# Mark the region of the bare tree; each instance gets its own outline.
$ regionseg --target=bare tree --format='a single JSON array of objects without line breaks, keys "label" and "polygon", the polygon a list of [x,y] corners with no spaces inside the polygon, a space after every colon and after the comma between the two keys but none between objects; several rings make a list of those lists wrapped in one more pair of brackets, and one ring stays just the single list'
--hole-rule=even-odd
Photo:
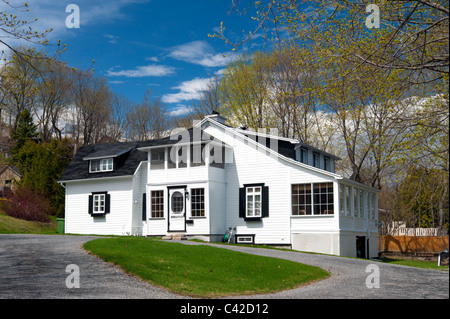
[{"label": "bare tree", "polygon": [[73,100],[75,107],[75,115],[74,122],[72,126],[74,138],[77,144],[81,143],[84,145],[91,144],[95,144],[107,135],[107,125],[109,121],[109,117],[111,112],[111,94],[106,79],[95,77],[91,72],[77,71],[73,71],[73,83],[72,88]]},{"label": "bare tree", "polygon": [[128,115],[136,106],[134,102],[129,99],[121,94],[117,93],[113,93],[111,101],[111,106],[112,112],[110,116],[108,128],[109,135],[112,140],[117,141],[127,137],[128,129],[130,125]]},{"label": "bare tree", "polygon": [[210,76],[205,88],[200,92],[199,100],[194,100],[191,106],[191,111],[184,115],[180,116],[173,116],[174,126],[180,127],[189,128],[193,126],[194,121],[198,120],[202,120],[205,116],[213,113],[214,112],[221,112],[221,106],[223,101],[220,88],[220,76],[217,74]]},{"label": "bare tree", "polygon": [[142,102],[129,112],[128,117],[128,127],[129,131],[128,135],[131,139],[138,140],[157,139],[170,135],[170,130],[171,126],[169,114],[166,106],[158,97],[151,99],[151,91],[147,90]]},{"label": "bare tree", "polygon": [[[37,79],[40,74],[38,69],[34,67],[31,63],[32,58],[28,56],[23,57],[13,52],[11,60],[8,64],[3,67],[3,74],[2,87],[8,88],[3,99],[3,103],[5,104],[5,110],[8,114],[10,127],[15,128],[17,123],[17,119],[20,113],[25,110],[31,111],[36,101],[35,93],[37,89],[36,77]],[[33,49],[23,47],[17,49],[18,52],[26,52]]]},{"label": "bare tree", "polygon": [[35,111],[35,115],[38,119],[41,137],[44,141],[48,142],[54,137],[62,140],[64,127],[60,127],[60,118],[62,113],[66,111],[68,106],[71,101],[71,94],[70,96],[72,82],[70,80],[70,68],[65,64],[57,60],[43,59],[32,64],[41,71],[42,76],[42,80],[37,79],[36,102],[34,106]]}]

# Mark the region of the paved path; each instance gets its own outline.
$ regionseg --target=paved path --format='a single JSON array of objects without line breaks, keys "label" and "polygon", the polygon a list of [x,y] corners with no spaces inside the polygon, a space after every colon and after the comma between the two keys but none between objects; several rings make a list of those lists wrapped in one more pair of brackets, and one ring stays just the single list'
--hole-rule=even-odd
[{"label": "paved path", "polygon": [[[152,286],[136,278],[123,273],[120,269],[86,253],[81,247],[86,242],[96,237],[79,236],[13,235],[0,235],[0,298],[149,298],[184,298],[166,290]],[[297,298],[301,299],[324,298],[416,298],[420,299],[431,298],[449,298],[449,272],[417,269],[403,266],[384,264],[371,261],[275,250],[219,245],[215,246],[260,255],[287,259],[324,268],[332,274],[330,278],[299,288],[268,295],[245,296],[244,298]],[[80,274],[80,288],[67,289],[66,280],[70,274],[66,272],[66,267],[72,264],[78,265]],[[380,288],[367,289],[366,282],[367,277],[375,273],[366,271],[368,265],[378,265],[380,280]],[[191,245],[200,245],[204,243],[181,241],[181,243]]]}]

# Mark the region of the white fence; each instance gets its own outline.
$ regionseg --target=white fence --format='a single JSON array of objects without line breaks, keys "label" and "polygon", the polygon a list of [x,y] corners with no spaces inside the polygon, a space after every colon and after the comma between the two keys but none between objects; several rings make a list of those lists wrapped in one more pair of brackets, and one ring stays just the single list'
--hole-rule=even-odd
[{"label": "white fence", "polygon": [[390,235],[399,236],[438,236],[438,228],[412,228],[400,227],[396,229],[392,229],[388,232]]}]

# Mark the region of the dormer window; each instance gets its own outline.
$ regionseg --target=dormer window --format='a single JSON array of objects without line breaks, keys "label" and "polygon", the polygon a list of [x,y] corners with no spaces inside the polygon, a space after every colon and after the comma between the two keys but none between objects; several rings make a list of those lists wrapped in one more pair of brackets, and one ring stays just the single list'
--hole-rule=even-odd
[{"label": "dormer window", "polygon": [[308,150],[306,148],[302,147],[300,149],[300,162],[305,163],[303,164],[308,164]]},{"label": "dormer window", "polygon": [[90,160],[90,166],[89,173],[106,172],[113,171],[113,158],[106,158],[102,159]]},{"label": "dormer window", "polygon": [[331,170],[330,165],[330,158],[325,156],[324,157],[324,168],[326,171],[330,171]]},{"label": "dormer window", "polygon": [[313,166],[317,168],[321,167],[320,166],[320,155],[318,153],[314,152],[313,153]]}]

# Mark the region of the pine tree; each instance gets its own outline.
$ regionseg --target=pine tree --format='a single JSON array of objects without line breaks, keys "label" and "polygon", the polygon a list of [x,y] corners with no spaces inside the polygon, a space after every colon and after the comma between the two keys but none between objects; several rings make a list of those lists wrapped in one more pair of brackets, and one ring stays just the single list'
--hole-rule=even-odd
[{"label": "pine tree", "polygon": [[17,121],[17,125],[15,129],[13,129],[11,133],[11,137],[14,143],[10,150],[10,152],[14,161],[16,155],[19,151],[25,144],[29,140],[33,141],[37,141],[38,136],[38,132],[37,127],[33,122],[33,118],[31,114],[28,110],[23,110],[20,114]]}]

